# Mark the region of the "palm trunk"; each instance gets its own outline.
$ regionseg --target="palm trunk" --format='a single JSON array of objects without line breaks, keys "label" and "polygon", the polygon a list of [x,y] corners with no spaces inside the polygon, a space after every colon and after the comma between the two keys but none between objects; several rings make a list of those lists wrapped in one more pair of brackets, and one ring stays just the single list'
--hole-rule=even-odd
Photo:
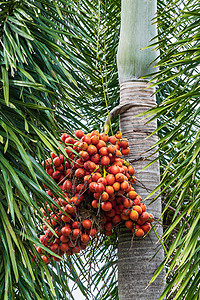
[{"label": "palm trunk", "polygon": [[[144,50],[139,49],[148,46],[149,42],[156,34],[156,27],[151,25],[156,9],[156,2],[151,0],[122,0],[122,6],[121,29],[118,53],[118,67],[120,83],[120,104],[130,102],[133,104],[131,108],[120,116],[120,127],[124,137],[129,139],[131,147],[131,151],[128,158],[131,163],[135,166],[137,181],[135,189],[144,199],[159,183],[160,177],[158,161],[143,171],[138,172],[156,157],[156,153],[149,157],[152,152],[144,153],[147,150],[156,142],[157,136],[153,135],[147,139],[145,138],[155,130],[157,125],[156,121],[146,124],[147,119],[143,120],[143,117],[133,117],[155,106],[154,88],[147,88],[149,85],[148,81],[138,79],[141,77],[152,72],[152,67],[150,64],[157,54],[150,49]],[[131,247],[131,235],[128,230],[122,228],[119,233],[118,258],[118,291],[120,300],[145,300],[150,299],[157,300],[163,291],[165,283],[163,280],[164,272],[160,274],[156,281],[146,288],[154,273],[164,258],[164,254],[163,250],[158,243],[157,235],[152,231],[145,239],[135,238]],[[159,199],[147,209],[154,215],[156,221],[160,217],[161,211],[161,200]],[[162,236],[162,225],[156,227],[158,235]],[[151,260],[159,248],[161,248],[158,254]],[[147,205],[150,201],[145,202]]]}]

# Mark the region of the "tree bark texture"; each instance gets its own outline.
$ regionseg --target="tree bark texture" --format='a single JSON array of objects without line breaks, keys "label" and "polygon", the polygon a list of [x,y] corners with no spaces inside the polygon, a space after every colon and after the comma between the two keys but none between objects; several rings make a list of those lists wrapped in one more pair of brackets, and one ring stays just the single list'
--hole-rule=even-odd
[{"label": "tree bark texture", "polygon": [[[151,62],[155,60],[159,53],[152,48],[147,48],[150,44],[152,39],[157,36],[157,32],[156,25],[152,23],[152,19],[156,16],[157,2],[156,0],[122,0],[121,9],[121,23],[119,45],[118,49],[117,58],[119,81],[121,83],[127,81],[136,79],[141,77],[155,72],[157,69],[152,67],[156,64]],[[155,39],[153,42],[157,41]]]},{"label": "tree bark texture", "polygon": [[[141,80],[128,81],[121,84],[120,91],[120,104],[129,102],[133,104],[132,108],[120,115],[120,128],[124,137],[129,139],[131,150],[128,159],[135,168],[137,180],[135,187],[138,194],[144,199],[160,182],[159,161],[156,162],[146,169],[140,172],[148,163],[155,159],[156,155],[153,151],[145,153],[157,140],[157,135],[155,134],[147,138],[157,127],[156,120],[146,125],[148,119],[143,117],[133,117],[155,106],[155,96],[153,96],[154,90],[152,87],[148,89],[149,83]],[[131,248],[131,242],[132,234],[124,228],[121,228],[119,234],[118,257],[118,282],[119,300],[157,300],[163,291],[165,283],[164,279],[164,271],[160,275],[155,282],[146,288],[154,273],[164,258],[164,252],[155,233],[152,231],[149,235],[144,238],[134,238],[133,243]],[[161,200],[157,199],[154,203],[148,206],[149,200],[144,202],[147,206],[147,210],[154,215],[156,221],[161,216]],[[159,236],[162,236],[162,225],[156,225],[156,229]],[[151,259],[159,248],[162,248],[152,261]],[[153,155],[149,157],[150,153]]]}]

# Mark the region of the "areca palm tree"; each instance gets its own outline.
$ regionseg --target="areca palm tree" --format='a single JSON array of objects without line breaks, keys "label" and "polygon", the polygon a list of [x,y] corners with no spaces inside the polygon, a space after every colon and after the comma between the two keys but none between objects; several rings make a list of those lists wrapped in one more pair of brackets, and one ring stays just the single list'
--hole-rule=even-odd
[{"label": "areca palm tree", "polygon": [[[155,114],[150,123],[144,125],[138,123],[142,119],[136,118],[130,120],[131,112],[124,113],[121,118],[121,123],[127,134],[132,136],[136,149],[132,151],[137,156],[138,150],[144,152],[145,147],[149,148],[149,159],[158,160],[150,153],[159,145],[161,163],[165,162],[166,169],[162,175],[161,183],[149,194],[148,198],[152,197],[160,188],[162,189],[152,202],[155,206],[155,211],[159,210],[158,198],[162,195],[165,207],[164,213],[168,207],[168,219],[174,221],[165,232],[163,237],[174,238],[172,244],[168,241],[168,252],[163,244],[166,254],[164,261],[155,273],[151,281],[152,283],[156,277],[162,283],[159,277],[163,271],[164,263],[168,266],[167,270],[168,280],[171,279],[161,295],[159,289],[152,287],[153,297],[162,299],[166,296],[170,299],[194,298],[198,300],[198,287],[199,283],[197,266],[199,262],[197,258],[198,248],[198,239],[199,217],[197,196],[199,192],[198,186],[199,171],[198,160],[199,150],[198,141],[199,127],[196,122],[199,102],[193,100],[198,79],[197,61],[195,57],[198,41],[196,24],[197,12],[196,1],[188,1],[185,5],[185,13],[182,12],[179,1],[170,5],[164,2],[158,1],[159,10],[158,15],[158,42],[153,43],[160,52],[158,65],[161,71],[155,71],[155,79],[159,87],[159,92],[168,94],[162,104],[163,97],[158,93],[158,107],[151,109],[150,115]],[[141,83],[132,83],[137,75],[138,69],[134,70],[130,65],[122,64],[128,77],[122,77],[122,81],[130,81],[121,84],[122,103],[127,100],[132,101],[137,115],[137,111],[144,113],[141,99],[147,105],[148,90],[143,90]],[[125,280],[125,287],[129,279],[128,271],[133,277],[137,268],[137,252],[133,250],[131,258],[124,260],[121,255],[123,270],[121,281],[122,285]],[[139,142],[140,136],[144,139],[142,133],[149,124],[148,134],[153,130],[159,132],[160,140],[150,147]],[[145,174],[148,168],[145,168],[144,173],[140,173],[146,188],[156,181],[153,169],[156,173],[156,165],[149,162],[149,173]],[[119,248],[122,254],[127,248],[127,237],[122,235],[121,240],[122,244]],[[145,294],[141,291],[135,291],[135,283],[131,298],[145,298]],[[127,291],[123,288],[120,299],[131,297]],[[157,116],[160,126],[157,131],[153,124]],[[128,264],[129,259],[133,262],[134,272]],[[135,14],[139,5],[137,2],[133,15],[137,21]],[[147,292],[146,297],[150,299],[151,287]],[[170,209],[174,213],[173,217],[169,217]],[[197,136],[192,138],[194,130],[197,132]],[[139,41],[143,40],[146,35],[145,30],[143,36]],[[184,151],[184,140],[186,148],[190,152]],[[194,122],[188,124],[193,118],[194,112]],[[150,176],[147,183],[144,178]],[[130,125],[135,125],[133,132]],[[144,163],[136,163],[141,167]],[[190,274],[196,274],[191,279]],[[145,17],[143,17],[143,24],[145,24]],[[130,10],[131,4],[125,13]],[[171,41],[172,36],[176,41]],[[126,60],[126,55],[121,61]],[[185,89],[181,90],[183,84]],[[126,30],[130,32],[130,27]],[[192,187],[196,190],[191,191]],[[143,3],[143,12],[145,4]],[[135,107],[140,104],[139,108]],[[191,175],[194,170],[193,177]]]},{"label": "areca palm tree", "polygon": [[[197,52],[199,40],[198,34],[199,4],[195,1],[185,1],[184,6],[180,0],[169,4],[165,1],[158,1],[157,8],[157,14],[158,34],[150,44],[160,51],[158,66],[160,71],[155,70],[154,79],[158,87],[157,92],[157,107],[145,113],[152,116],[152,121],[158,118],[158,127],[157,131],[160,139],[149,150],[150,156],[152,150],[159,153],[159,160],[161,164],[161,182],[147,197],[153,202],[161,196],[163,206],[164,230],[164,244],[161,239],[162,246],[166,252],[165,259],[156,271],[151,281],[152,283],[166,266],[167,278],[167,285],[159,299],[199,299],[199,272],[198,267],[199,263],[198,252],[199,243],[198,239],[199,235],[199,160],[199,121],[199,100],[198,96],[199,76],[198,72],[199,58]],[[137,274],[133,275],[137,263],[133,257],[124,259],[121,254],[120,258],[125,262],[126,271],[122,274],[119,290],[121,298],[128,298],[131,289],[133,299],[137,295],[136,286],[138,287]],[[138,129],[137,118],[131,120],[132,112],[122,114],[123,127],[128,129],[126,134],[134,137],[134,142],[138,140],[131,131],[131,125],[135,124]],[[119,247],[126,250],[123,254],[129,256],[128,250],[127,236],[122,234],[121,241],[127,241]],[[133,103],[136,94],[133,87],[128,83],[128,101],[134,94]],[[127,69],[133,71],[128,73],[129,78],[135,72],[127,62]],[[126,95],[125,88],[126,82],[122,87],[122,98]],[[122,48],[129,43],[127,35]],[[137,143],[133,153],[138,154]],[[129,3],[126,13],[130,10],[132,5]],[[150,198],[157,192],[154,200]],[[132,32],[129,25],[127,31]],[[124,280],[127,291],[123,287]],[[150,169],[154,161],[149,164]],[[140,152],[144,149],[142,144]],[[133,276],[128,276],[128,271]],[[128,21],[130,26],[130,20],[127,16]],[[132,254],[136,254],[133,249]],[[122,276],[126,276],[126,281]]]},{"label": "areca palm tree", "polygon": [[[108,112],[119,103],[119,87],[117,79],[116,55],[119,36],[120,16],[120,1],[86,1],[82,2],[68,1],[9,1],[1,3],[1,106],[0,118],[1,122],[1,207],[0,211],[1,245],[1,299],[55,299],[67,299],[73,297],[68,280],[76,281],[83,295],[87,299],[94,292],[96,299],[118,299],[117,278],[117,243],[115,237],[109,237],[96,249],[85,253],[86,262],[91,259],[89,264],[77,257],[66,258],[64,262],[46,268],[38,255],[32,243],[38,243],[36,226],[40,231],[41,217],[40,208],[44,202],[51,203],[51,199],[42,189],[43,184],[53,187],[55,195],[59,195],[58,189],[41,168],[40,163],[51,150],[57,151],[59,132],[72,130],[81,126],[85,129],[100,128]],[[165,259],[155,273],[152,282],[165,265],[167,269],[167,285],[161,299],[166,295],[170,299],[198,299],[198,268],[199,260],[198,251],[199,243],[198,239],[199,217],[198,210],[199,188],[199,152],[198,93],[199,85],[198,68],[198,26],[199,7],[196,1],[185,1],[182,13],[182,1],[175,0],[171,4],[158,0],[158,43],[155,39],[155,46],[160,50],[159,72],[155,74],[158,86],[157,99],[158,107],[150,112],[158,118],[159,152],[162,179],[160,185],[149,195],[151,199],[157,188],[157,197],[161,196],[163,204],[163,216],[165,232],[162,244],[166,251]],[[86,290],[87,274],[90,274],[90,289]],[[130,285],[137,285],[137,276],[130,279]],[[118,120],[115,116],[112,124],[115,129],[118,125]],[[99,270],[98,275],[90,271],[95,265]],[[94,264],[99,259],[106,264]],[[36,256],[35,260],[29,250]]]},{"label": "areca palm tree", "polygon": [[[152,25],[152,21],[156,14],[157,7],[155,1],[136,1],[122,1],[121,24],[121,28],[118,52],[118,67],[120,86],[120,104],[121,108],[125,107],[129,105],[128,109],[120,115],[120,127],[126,138],[129,138],[132,146],[129,158],[134,164],[138,180],[135,187],[137,192],[144,198],[160,184],[160,172],[158,160],[152,164],[151,163],[159,155],[153,151],[147,151],[157,142],[157,135],[153,134],[157,127],[157,119],[149,123],[141,116],[136,118],[136,116],[156,106],[155,89],[151,87],[149,82],[155,69],[152,63],[156,58],[158,53],[150,48],[142,50],[142,48],[147,47],[152,39],[157,35],[156,24]],[[158,222],[155,234],[152,230],[146,238],[142,240],[138,238],[133,241],[132,250],[130,246],[131,235],[126,229],[119,231],[118,258],[118,269],[119,299],[158,299],[165,287],[164,270],[160,273],[158,278],[149,287],[148,285],[156,269],[164,259],[164,249],[157,244],[162,235],[162,223]],[[158,198],[150,207],[152,213],[154,214],[155,220],[159,220],[161,215],[161,198]],[[147,75],[148,79],[142,79]],[[150,200],[144,203],[149,204]],[[150,164],[150,167],[146,167]]]}]

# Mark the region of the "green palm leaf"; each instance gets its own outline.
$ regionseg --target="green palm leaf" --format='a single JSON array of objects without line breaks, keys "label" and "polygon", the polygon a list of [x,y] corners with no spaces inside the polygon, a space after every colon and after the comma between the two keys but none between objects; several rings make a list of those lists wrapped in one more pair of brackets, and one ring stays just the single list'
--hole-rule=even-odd
[{"label": "green palm leaf", "polygon": [[[119,103],[119,89],[117,76],[116,55],[119,34],[120,14],[120,1],[57,1],[11,1],[2,2],[0,14],[0,61],[1,65],[0,86],[0,154],[1,158],[0,189],[1,202],[0,233],[1,242],[0,285],[0,294],[2,299],[65,299],[73,297],[69,279],[77,284],[83,296],[87,299],[92,295],[96,299],[118,299],[117,288],[116,243],[110,244],[109,238],[99,247],[84,254],[84,258],[76,256],[49,267],[43,264],[33,245],[38,243],[37,236],[40,232],[42,215],[39,209],[45,201],[51,205],[52,199],[42,190],[43,184],[50,186],[55,195],[62,196],[55,184],[40,165],[41,161],[49,155],[50,149],[56,151],[60,133],[82,127],[85,131],[93,128],[100,129],[109,111]],[[194,299],[198,299],[199,277],[199,155],[199,76],[198,72],[199,58],[199,20],[200,10],[198,1],[177,1],[158,0],[158,43],[153,41],[154,45],[161,51],[158,64],[160,71],[154,75],[158,85],[157,96],[158,107],[150,112],[153,118],[158,118],[159,147],[162,179],[159,187],[163,203],[163,220],[166,229],[163,238],[167,253],[164,262],[167,268],[168,284],[161,298],[174,299],[189,299],[192,294]],[[97,274],[91,272],[90,261],[101,261]],[[118,117],[112,121],[114,132],[118,126]],[[155,274],[154,279],[164,265],[163,263]],[[92,288],[87,290],[88,278]],[[113,254],[106,263],[110,250]],[[36,261],[30,252],[36,256]]]},{"label": "green palm leaf", "polygon": [[[157,144],[160,152],[161,171],[162,179],[159,187],[160,191],[157,197],[161,195],[163,202],[163,214],[165,229],[163,237],[168,251],[164,262],[167,269],[167,286],[160,299],[189,299],[193,294],[194,299],[198,299],[199,274],[197,269],[199,249],[199,175],[199,154],[200,150],[199,143],[199,135],[200,131],[199,120],[199,101],[198,97],[199,85],[199,77],[197,68],[199,63],[198,46],[198,33],[199,29],[198,16],[200,10],[198,1],[186,1],[182,11],[181,1],[176,1],[172,3],[168,3],[165,1],[158,1],[158,28],[159,30],[157,47],[160,51],[160,55],[158,65],[160,70],[155,76],[159,87],[157,94],[158,106],[148,113],[155,115],[152,119],[157,117],[159,123],[158,132],[160,139]],[[156,278],[164,264],[162,264],[153,277],[152,281]],[[154,195],[154,190],[149,196]]]}]

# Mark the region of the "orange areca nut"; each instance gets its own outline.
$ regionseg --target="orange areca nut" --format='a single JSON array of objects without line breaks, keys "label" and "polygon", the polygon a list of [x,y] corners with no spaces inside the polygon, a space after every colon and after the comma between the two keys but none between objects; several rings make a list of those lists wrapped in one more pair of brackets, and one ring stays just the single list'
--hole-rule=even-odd
[{"label": "orange areca nut", "polygon": [[[147,212],[145,204],[141,202],[142,198],[138,195],[133,186],[136,182],[135,172],[134,167],[123,158],[130,153],[130,151],[128,139],[122,137],[122,132],[120,131],[110,137],[107,133],[99,133],[97,130],[84,134],[82,130],[78,128],[71,137],[67,132],[62,134],[61,139],[66,156],[59,150],[50,153],[50,158],[45,159],[42,163],[42,165],[48,174],[59,187],[62,194],[58,199],[54,195],[54,191],[44,185],[46,192],[52,201],[46,203],[40,208],[43,215],[43,221],[42,228],[44,232],[40,237],[41,244],[60,256],[67,255],[72,255],[86,249],[87,245],[92,244],[94,239],[102,238],[102,235],[107,236],[112,235],[115,231],[116,226],[123,224],[137,237],[142,237],[151,230],[151,222],[153,222],[153,215]],[[59,262],[61,258],[57,258],[46,251],[37,246],[36,249],[43,260],[47,264],[54,260]],[[55,205],[51,202],[55,201]]]}]

